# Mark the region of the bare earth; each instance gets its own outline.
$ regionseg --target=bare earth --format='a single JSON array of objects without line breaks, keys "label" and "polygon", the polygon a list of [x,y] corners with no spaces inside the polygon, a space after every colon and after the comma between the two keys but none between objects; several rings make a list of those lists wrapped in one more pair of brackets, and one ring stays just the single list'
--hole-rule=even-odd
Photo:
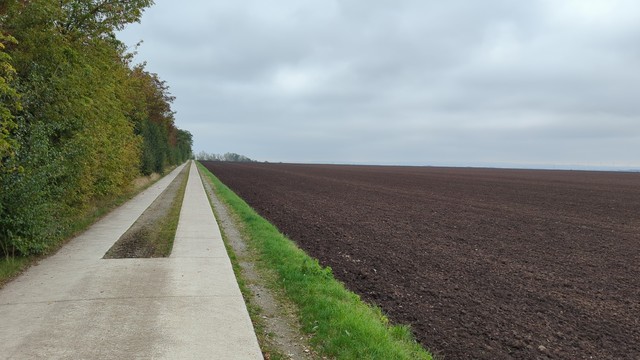
[{"label": "bare earth", "polygon": [[435,353],[447,359],[640,359],[640,173],[622,173],[397,167],[205,163],[208,168],[259,212],[323,264],[332,267],[335,275],[367,300],[380,305],[395,321],[411,324],[419,341]]},{"label": "bare earth", "polygon": [[152,240],[156,228],[160,226],[160,222],[165,220],[171,209],[172,204],[180,189],[181,185],[188,174],[189,168],[185,167],[153,203],[144,212],[135,222],[118,240],[109,250],[104,257],[106,259],[141,258],[163,257],[162,251],[156,247],[159,245]]}]

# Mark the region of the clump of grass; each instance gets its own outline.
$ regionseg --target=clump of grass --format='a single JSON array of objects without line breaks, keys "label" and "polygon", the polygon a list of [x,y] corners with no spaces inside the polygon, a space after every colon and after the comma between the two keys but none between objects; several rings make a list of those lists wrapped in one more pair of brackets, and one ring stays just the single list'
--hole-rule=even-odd
[{"label": "clump of grass", "polygon": [[15,276],[21,272],[31,261],[31,259],[26,257],[6,257],[1,259],[0,260],[0,287],[10,280]]},{"label": "clump of grass", "polygon": [[316,260],[311,258],[277,230],[277,228],[261,217],[247,204],[200,164],[198,164],[212,182],[217,194],[239,218],[242,223],[250,244],[256,251],[262,264],[270,268],[277,274],[279,284],[288,298],[296,305],[304,331],[312,335],[312,344],[320,354],[341,359],[432,359],[431,355],[418,344],[407,326],[390,324],[387,318],[380,309],[363,302],[358,295],[346,289],[343,284],[335,279],[330,268],[321,266]]}]

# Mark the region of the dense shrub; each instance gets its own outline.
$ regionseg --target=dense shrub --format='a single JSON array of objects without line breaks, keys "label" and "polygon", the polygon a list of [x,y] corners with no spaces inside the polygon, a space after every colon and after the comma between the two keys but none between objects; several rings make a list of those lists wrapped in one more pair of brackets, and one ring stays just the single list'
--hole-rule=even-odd
[{"label": "dense shrub", "polygon": [[66,0],[53,2],[49,0],[5,0],[0,6],[0,168],[0,255],[41,253],[61,236],[75,219],[98,201],[118,196],[128,189],[133,179],[141,173],[162,172],[166,166],[182,162],[191,156],[191,134],[176,129],[167,85],[155,75],[146,72],[142,66],[132,67],[125,46],[115,38],[114,32],[128,23],[138,21],[144,9],[152,4],[152,0]]}]

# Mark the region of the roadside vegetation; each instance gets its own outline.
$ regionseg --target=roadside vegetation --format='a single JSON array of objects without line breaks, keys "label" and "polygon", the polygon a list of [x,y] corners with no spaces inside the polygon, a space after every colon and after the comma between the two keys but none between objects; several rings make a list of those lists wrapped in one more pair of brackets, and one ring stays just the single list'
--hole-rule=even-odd
[{"label": "roadside vegetation", "polygon": [[71,234],[86,226],[98,209],[107,209],[115,202],[131,193],[133,180],[141,176],[162,172],[168,167],[179,164],[191,157],[192,135],[175,127],[171,104],[173,100],[166,84],[156,75],[145,70],[144,65],[134,65],[125,45],[115,38],[115,32],[130,23],[139,21],[144,9],[152,4],[153,0],[67,0],[61,1],[39,0],[7,0],[0,3],[0,256],[9,268],[22,261],[9,259],[45,254]]},{"label": "roadside vegetation", "polygon": [[192,135],[176,127],[171,106],[173,99],[165,82],[141,65],[134,65],[126,46],[115,38],[115,32],[130,23],[139,21],[144,10],[153,4],[153,0],[28,0],[4,0],[0,5],[0,284],[39,257],[56,250],[63,241],[86,227],[116,205],[131,197],[136,189],[135,181],[179,164],[192,156]]},{"label": "roadside vegetation", "polygon": [[239,286],[244,298],[261,349],[265,359],[274,360],[297,359],[302,360],[319,358],[309,345],[309,336],[303,333],[296,312],[296,308],[287,298],[274,279],[276,275],[273,271],[263,266],[257,266],[258,258],[254,248],[247,246],[246,236],[242,234],[240,229],[241,223],[237,218],[213,191],[212,181],[203,174],[203,183],[212,207]]},{"label": "roadside vegetation", "polygon": [[212,182],[216,193],[239,219],[249,243],[258,255],[260,265],[268,268],[277,274],[274,285],[282,290],[297,307],[304,332],[311,334],[311,343],[320,355],[343,359],[429,359],[433,358],[415,340],[409,327],[391,324],[379,308],[368,305],[334,278],[330,268],[324,268],[298,248],[294,243],[283,235],[271,224],[260,216],[202,165],[197,164]]},{"label": "roadside vegetation", "polygon": [[173,193],[168,194],[169,199],[173,198],[169,207],[168,211],[158,218],[156,222],[157,227],[155,231],[152,230],[152,235],[149,239],[153,244],[155,250],[152,257],[168,257],[171,253],[178,224],[189,174],[187,165],[183,170],[183,174],[176,179],[177,184],[175,184],[178,190]]},{"label": "roadside vegetation", "polygon": [[30,266],[50,254],[55,252],[66,243],[67,240],[80,233],[108,213],[132,198],[152,185],[161,178],[155,173],[150,176],[142,176],[136,179],[139,184],[131,188],[125,193],[115,198],[109,199],[104,199],[92,205],[91,209],[86,211],[83,216],[78,217],[72,221],[70,221],[70,225],[62,232],[58,240],[50,242],[46,251],[38,254],[7,256],[0,258],[0,288]]}]

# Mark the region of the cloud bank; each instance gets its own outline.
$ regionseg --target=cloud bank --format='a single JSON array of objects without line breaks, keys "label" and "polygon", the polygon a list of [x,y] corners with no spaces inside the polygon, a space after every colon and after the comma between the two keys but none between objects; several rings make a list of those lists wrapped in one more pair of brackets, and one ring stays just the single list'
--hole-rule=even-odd
[{"label": "cloud bank", "polygon": [[283,0],[272,2],[245,0],[211,2],[198,0],[173,1],[158,0],[142,19],[119,35],[130,46],[143,39],[138,58],[148,62],[148,68],[167,80],[177,98],[175,105],[179,126],[194,133],[195,149],[218,153],[232,151],[266,161],[466,165],[549,166],[640,166],[640,71],[640,2],[620,0],[583,0],[514,2],[506,0],[468,1],[379,1]]}]

